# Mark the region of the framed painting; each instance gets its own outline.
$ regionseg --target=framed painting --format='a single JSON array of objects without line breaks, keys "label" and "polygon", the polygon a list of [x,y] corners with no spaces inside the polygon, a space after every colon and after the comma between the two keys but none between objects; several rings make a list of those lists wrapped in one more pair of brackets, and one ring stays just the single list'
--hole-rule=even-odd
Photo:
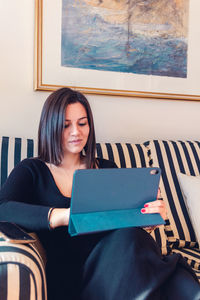
[{"label": "framed painting", "polygon": [[144,1],[132,0],[35,0],[35,57],[34,86],[36,90],[52,91],[65,86],[76,89],[86,94],[92,94],[126,96],[148,98],[187,100],[200,100],[200,20],[199,16],[200,6],[200,0],[168,0],[166,5],[166,0],[150,0]]}]

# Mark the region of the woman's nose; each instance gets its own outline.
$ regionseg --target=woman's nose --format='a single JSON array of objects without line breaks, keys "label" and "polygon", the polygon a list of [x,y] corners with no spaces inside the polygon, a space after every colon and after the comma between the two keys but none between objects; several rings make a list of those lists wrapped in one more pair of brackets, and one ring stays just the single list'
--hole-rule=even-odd
[{"label": "woman's nose", "polygon": [[79,129],[77,125],[73,125],[72,127],[71,134],[75,135],[79,133]]}]

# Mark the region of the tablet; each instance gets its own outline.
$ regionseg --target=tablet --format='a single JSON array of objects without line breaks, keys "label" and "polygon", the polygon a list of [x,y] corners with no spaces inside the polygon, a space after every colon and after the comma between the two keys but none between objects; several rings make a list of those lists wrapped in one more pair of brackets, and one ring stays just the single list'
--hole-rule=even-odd
[{"label": "tablet", "polygon": [[118,168],[114,169],[97,169],[79,170],[75,171],[73,179],[71,203],[70,216],[68,229],[71,236],[82,234],[86,234],[100,231],[117,229],[127,227],[143,227],[162,224],[165,223],[160,214],[142,214],[141,210],[146,202],[152,201],[156,200],[157,196],[161,172],[160,168]]}]

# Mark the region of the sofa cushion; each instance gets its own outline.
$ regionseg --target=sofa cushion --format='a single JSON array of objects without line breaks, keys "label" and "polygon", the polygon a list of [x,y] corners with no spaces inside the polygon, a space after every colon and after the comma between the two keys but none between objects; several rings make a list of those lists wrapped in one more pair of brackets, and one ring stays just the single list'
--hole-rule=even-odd
[{"label": "sofa cushion", "polygon": [[32,139],[21,138],[7,137],[1,137],[0,140],[0,188],[7,178],[9,174],[16,164],[22,160],[22,159],[32,157],[37,155],[37,143]]},{"label": "sofa cushion", "polygon": [[149,166],[149,159],[148,157],[146,148],[142,145],[138,144],[122,143],[97,143],[96,146],[97,152],[97,156],[100,157],[111,160],[115,162],[119,168],[127,168],[144,167]]},{"label": "sofa cushion", "polygon": [[181,173],[198,176],[200,172],[200,142],[174,141],[162,141],[156,140],[145,143],[149,150],[149,154],[151,158],[151,165],[160,167],[162,171],[161,181],[160,185],[163,198],[167,206],[170,223],[166,227],[166,231],[168,236],[168,240],[174,248],[187,247],[198,247],[198,245],[195,234],[182,193],[178,179],[177,174]]},{"label": "sofa cushion", "polygon": [[195,232],[198,243],[200,246],[200,219],[199,215],[200,209],[200,176],[189,176],[185,174],[179,173],[178,176],[179,181],[181,188],[183,192],[185,203],[189,213]]},{"label": "sofa cushion", "polygon": [[[97,156],[114,161],[118,167],[127,168],[132,168],[149,167],[149,157],[147,148],[143,144],[117,143],[97,143]],[[169,251],[169,247],[165,232],[165,227],[162,225],[151,233],[152,236],[157,242],[160,246],[163,254],[167,254]]]}]

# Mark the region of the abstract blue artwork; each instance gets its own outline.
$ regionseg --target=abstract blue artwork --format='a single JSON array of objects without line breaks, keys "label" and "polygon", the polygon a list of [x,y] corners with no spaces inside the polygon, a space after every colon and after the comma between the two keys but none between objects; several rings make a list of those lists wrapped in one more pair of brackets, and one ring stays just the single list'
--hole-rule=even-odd
[{"label": "abstract blue artwork", "polygon": [[130,73],[139,74],[186,78],[187,74],[188,30],[189,0],[100,0],[62,0],[62,29],[61,52],[61,66],[66,67]]}]

